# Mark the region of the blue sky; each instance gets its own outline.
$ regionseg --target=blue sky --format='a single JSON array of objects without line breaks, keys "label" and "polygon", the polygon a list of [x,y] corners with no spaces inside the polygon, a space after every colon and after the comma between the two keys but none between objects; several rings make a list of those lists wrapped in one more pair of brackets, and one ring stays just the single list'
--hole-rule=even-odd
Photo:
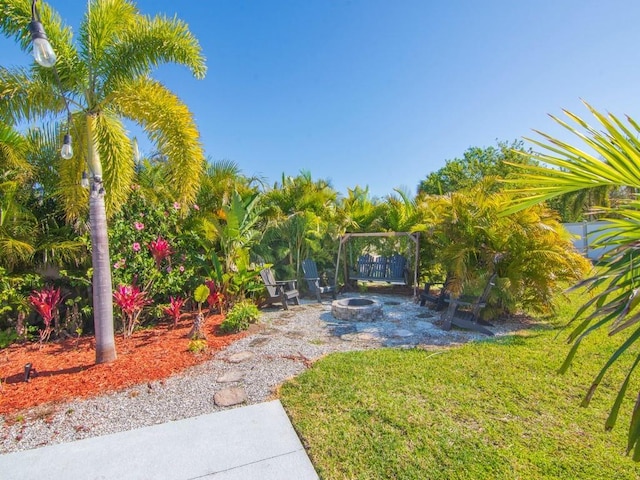
[{"label": "blue sky", "polygon": [[[195,80],[184,67],[162,67],[155,75],[180,96],[195,114],[207,156],[214,160],[227,159],[236,162],[246,175],[262,175],[272,184],[284,174],[293,175],[308,169],[314,178],[327,178],[341,193],[357,185],[368,186],[374,196],[390,195],[397,186],[414,192],[420,179],[443,166],[446,160],[462,156],[468,147],[495,145],[496,140],[510,141],[534,134],[532,128],[569,139],[547,114],[561,115],[563,108],[587,116],[581,98],[603,111],[640,118],[640,28],[640,2],[633,0],[532,0],[528,1],[396,0],[233,0],[183,1],[143,0],[136,2],[142,13],[176,15],[187,23],[202,45],[209,69],[205,80]],[[73,28],[77,28],[87,1],[59,0],[50,2]],[[8,66],[21,61],[22,53],[6,39],[0,39],[1,63]]]}]

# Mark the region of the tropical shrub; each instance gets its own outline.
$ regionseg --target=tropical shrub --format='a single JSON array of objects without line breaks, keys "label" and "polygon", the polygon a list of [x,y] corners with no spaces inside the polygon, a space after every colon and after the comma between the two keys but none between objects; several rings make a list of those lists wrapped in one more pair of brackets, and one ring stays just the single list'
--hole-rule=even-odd
[{"label": "tropical shrub", "polygon": [[435,258],[443,275],[448,278],[450,290],[458,294],[483,283],[494,271],[499,276],[489,298],[489,308],[482,313],[493,317],[523,309],[547,312],[552,311],[555,294],[565,288],[567,283],[579,280],[591,267],[590,263],[576,251],[567,233],[559,222],[554,212],[543,206],[536,206],[509,216],[502,215],[503,206],[508,197],[502,193],[490,193],[482,184],[474,189],[456,192],[443,197],[422,197],[421,201],[429,204],[429,214],[433,215],[430,241],[434,243]]},{"label": "tropical shrub", "polygon": [[35,289],[42,287],[42,281],[40,275],[30,274],[18,275],[16,274],[10,275],[4,268],[0,267],[0,329],[15,329],[18,338],[26,334],[26,319],[30,309],[30,305],[28,299],[29,293]]},{"label": "tropical shrub", "polygon": [[172,318],[173,322],[173,326],[176,327],[181,315],[181,309],[186,301],[186,299],[170,296],[170,304],[163,309],[164,313],[168,315]]},{"label": "tropical shrub", "polygon": [[119,285],[113,295],[115,303],[120,308],[123,322],[123,334],[125,338],[130,337],[138,324],[140,316],[144,307],[151,303],[146,292],[134,285]]},{"label": "tropical shrub", "polygon": [[227,313],[225,318],[220,327],[223,332],[227,333],[238,332],[247,329],[251,323],[255,323],[260,316],[260,312],[257,307],[252,301],[245,300],[235,304]]},{"label": "tropical shrub", "polygon": [[48,286],[43,289],[38,291],[33,291],[29,297],[29,301],[38,314],[42,317],[44,324],[44,328],[39,331],[40,339],[40,343],[48,342],[53,329],[51,323],[55,319],[58,324],[59,316],[58,307],[62,300],[61,289]]}]

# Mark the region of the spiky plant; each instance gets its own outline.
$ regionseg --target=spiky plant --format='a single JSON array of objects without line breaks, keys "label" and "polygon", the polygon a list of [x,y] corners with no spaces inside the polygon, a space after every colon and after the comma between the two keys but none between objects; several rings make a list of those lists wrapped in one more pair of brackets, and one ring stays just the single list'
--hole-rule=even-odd
[{"label": "spiky plant", "polygon": [[[512,191],[514,198],[503,214],[509,214],[558,196],[595,187],[630,188],[636,191],[640,186],[640,125],[628,116],[624,122],[612,114],[603,114],[585,103],[597,122],[594,127],[575,114],[565,111],[568,121],[552,116],[555,121],[577,138],[576,146],[540,132],[543,140],[529,139],[542,150],[529,155],[546,166],[525,166],[520,182],[523,187]],[[640,337],[640,295],[638,258],[640,254],[640,201],[634,199],[615,208],[605,208],[609,227],[594,240],[594,248],[602,247],[609,252],[600,259],[596,275],[580,283],[577,287],[586,287],[589,299],[577,312],[571,322],[573,328],[567,340],[573,345],[561,370],[567,370],[581,342],[597,329],[607,328],[610,334],[621,336],[619,348],[606,362],[596,377],[583,402],[584,407],[589,404],[599,384],[611,366],[625,353],[635,354],[635,359],[613,405],[605,425],[610,430],[615,424],[634,371],[640,361],[637,348]],[[640,391],[633,409],[628,435],[627,454],[633,450],[633,459],[640,462]]]}]

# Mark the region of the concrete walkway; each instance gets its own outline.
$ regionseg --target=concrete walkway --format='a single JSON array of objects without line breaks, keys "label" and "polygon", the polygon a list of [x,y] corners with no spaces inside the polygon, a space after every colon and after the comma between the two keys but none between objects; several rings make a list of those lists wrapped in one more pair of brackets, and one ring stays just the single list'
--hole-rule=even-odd
[{"label": "concrete walkway", "polygon": [[99,479],[136,479],[171,480],[204,479],[227,480],[277,479],[310,480],[318,477],[280,402],[272,401],[119,433],[4,455],[0,455],[0,478],[5,480],[52,479],[80,480]]}]

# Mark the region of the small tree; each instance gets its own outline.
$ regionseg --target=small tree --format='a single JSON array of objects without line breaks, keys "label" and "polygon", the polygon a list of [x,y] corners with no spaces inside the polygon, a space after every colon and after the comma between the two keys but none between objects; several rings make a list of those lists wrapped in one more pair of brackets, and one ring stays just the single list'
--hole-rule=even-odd
[{"label": "small tree", "polygon": [[193,327],[188,336],[193,340],[201,339],[205,339],[206,337],[202,329],[204,321],[204,316],[202,312],[202,304],[207,301],[210,294],[209,288],[205,285],[200,285],[195,289],[194,294],[194,299],[198,304],[198,313],[196,316]]}]

